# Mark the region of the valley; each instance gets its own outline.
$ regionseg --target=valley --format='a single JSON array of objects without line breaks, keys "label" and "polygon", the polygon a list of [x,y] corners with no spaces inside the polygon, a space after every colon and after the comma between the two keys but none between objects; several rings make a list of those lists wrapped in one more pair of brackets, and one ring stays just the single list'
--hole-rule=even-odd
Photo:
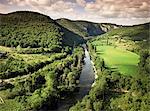
[{"label": "valley", "polygon": [[95,80],[94,87],[92,87],[88,95],[87,95],[79,102],[70,108],[69,111],[89,111],[87,110],[96,111],[138,111],[136,110],[143,111],[148,111],[150,108],[148,104],[150,96],[149,95],[149,78],[150,70],[149,65],[150,61],[149,46],[149,36],[147,36],[149,32],[148,24],[143,25],[128,27],[123,27],[115,29],[97,37],[92,39],[87,42],[89,51],[91,58],[95,65],[98,78]]},{"label": "valley", "polygon": [[54,20],[47,16],[39,13],[27,11],[19,11],[7,14],[0,14],[0,93],[0,111],[111,111],[149,111],[150,109],[149,105],[150,95],[149,91],[150,69],[150,51],[149,47],[150,37],[149,23],[132,26],[122,26],[106,23],[94,23],[86,21],[74,21],[66,19],[60,19]]}]

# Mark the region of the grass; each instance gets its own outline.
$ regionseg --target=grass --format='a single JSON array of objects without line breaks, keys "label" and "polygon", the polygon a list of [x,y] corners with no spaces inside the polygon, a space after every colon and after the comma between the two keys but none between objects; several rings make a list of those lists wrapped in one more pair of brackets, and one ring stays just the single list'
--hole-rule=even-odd
[{"label": "grass", "polygon": [[0,98],[3,99],[4,103],[3,104],[0,100],[0,111],[20,111],[22,108],[23,110],[23,108],[22,104],[18,102],[14,99],[7,99],[7,97],[9,94],[10,93],[9,90],[4,90],[0,91]]},{"label": "grass", "polygon": [[[100,36],[94,40],[92,42],[93,45],[96,46],[96,51],[98,55],[99,56],[104,59],[105,63],[108,67],[112,68],[112,70],[118,71],[122,74],[127,75],[136,75],[138,71],[138,69],[139,55],[137,55],[138,51],[140,48],[139,44],[141,39],[142,41],[146,39],[147,39],[148,32],[147,25],[147,24],[145,25],[132,27],[128,27],[115,29],[105,34]],[[130,52],[132,51],[136,52],[136,53]],[[142,34],[143,36],[140,35]]]},{"label": "grass", "polygon": [[12,57],[15,59],[19,60],[23,63],[28,64],[32,64],[30,65],[34,64],[47,61],[54,57],[58,55],[61,55],[61,53],[47,54],[46,55],[40,54],[18,54],[16,50],[15,49],[3,46],[0,46],[0,52],[7,52],[7,57],[3,58],[0,58],[0,62],[1,64],[6,62],[7,58],[11,56]]},{"label": "grass", "polygon": [[0,111],[21,111],[22,108],[23,110],[23,107],[20,103],[15,101],[14,99],[9,99],[11,100],[5,100],[5,102],[6,103],[0,104]]},{"label": "grass", "polygon": [[[51,59],[51,57],[54,57],[58,55],[61,55],[61,53],[45,54],[47,55],[39,54],[21,54],[17,53],[16,49],[14,48],[7,47],[3,46],[0,46],[0,52],[6,52],[10,54],[6,54],[16,59],[22,60],[24,62],[28,64],[34,64],[40,62],[44,62]],[[0,63],[5,61],[6,57],[5,59],[0,59]]]},{"label": "grass", "polygon": [[120,72],[121,74],[130,75],[134,75],[136,74],[138,70],[137,65],[138,67],[139,58],[140,57],[136,54],[132,52],[125,50],[113,47],[114,46],[98,46],[96,47],[97,51],[96,49],[98,55],[103,58],[105,62],[108,67],[112,68],[112,70],[116,70]]},{"label": "grass", "polygon": [[0,52],[13,52],[13,49],[8,47],[2,46],[0,46]]}]

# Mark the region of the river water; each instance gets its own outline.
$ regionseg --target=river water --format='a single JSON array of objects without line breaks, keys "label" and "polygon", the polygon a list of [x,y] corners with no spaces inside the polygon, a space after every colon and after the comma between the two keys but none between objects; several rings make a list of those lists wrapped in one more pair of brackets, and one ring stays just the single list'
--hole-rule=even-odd
[{"label": "river water", "polygon": [[85,58],[84,59],[85,65],[83,66],[79,81],[80,81],[80,85],[79,83],[80,89],[77,95],[77,98],[81,99],[86,95],[87,95],[90,90],[93,83],[95,79],[94,74],[93,66],[91,62],[89,52],[87,50],[86,45],[83,45],[85,53]]},{"label": "river water", "polygon": [[55,110],[52,111],[68,111],[70,107],[76,103],[78,101],[82,100],[83,97],[88,94],[95,79],[94,74],[93,66],[91,62],[89,52],[88,53],[85,43],[83,46],[85,52],[84,63],[85,63],[82,69],[82,70],[79,81],[80,81],[79,86],[79,91],[65,99],[60,101],[58,104],[58,108]]}]

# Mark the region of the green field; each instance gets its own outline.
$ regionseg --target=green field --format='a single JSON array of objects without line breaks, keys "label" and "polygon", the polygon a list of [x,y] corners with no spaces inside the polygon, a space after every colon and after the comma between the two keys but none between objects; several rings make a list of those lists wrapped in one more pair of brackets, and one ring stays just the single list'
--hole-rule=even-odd
[{"label": "green field", "polygon": [[121,74],[130,75],[135,75],[137,73],[138,69],[137,66],[138,68],[139,57],[138,55],[132,52],[125,50],[113,47],[114,46],[97,46],[96,49],[98,55],[104,59],[105,63],[108,67],[112,68],[112,70],[116,70],[120,72]]}]

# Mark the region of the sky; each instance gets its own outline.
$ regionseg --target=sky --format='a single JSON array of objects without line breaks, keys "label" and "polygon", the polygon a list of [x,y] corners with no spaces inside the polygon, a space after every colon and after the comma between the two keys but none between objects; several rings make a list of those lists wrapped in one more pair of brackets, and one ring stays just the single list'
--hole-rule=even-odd
[{"label": "sky", "polygon": [[141,24],[146,22],[150,22],[150,0],[0,0],[0,13],[7,13],[17,11],[33,11],[48,15],[49,16],[53,19],[63,18],[67,18],[73,20],[83,20],[95,22],[100,23],[114,23],[120,25],[130,25]]}]

